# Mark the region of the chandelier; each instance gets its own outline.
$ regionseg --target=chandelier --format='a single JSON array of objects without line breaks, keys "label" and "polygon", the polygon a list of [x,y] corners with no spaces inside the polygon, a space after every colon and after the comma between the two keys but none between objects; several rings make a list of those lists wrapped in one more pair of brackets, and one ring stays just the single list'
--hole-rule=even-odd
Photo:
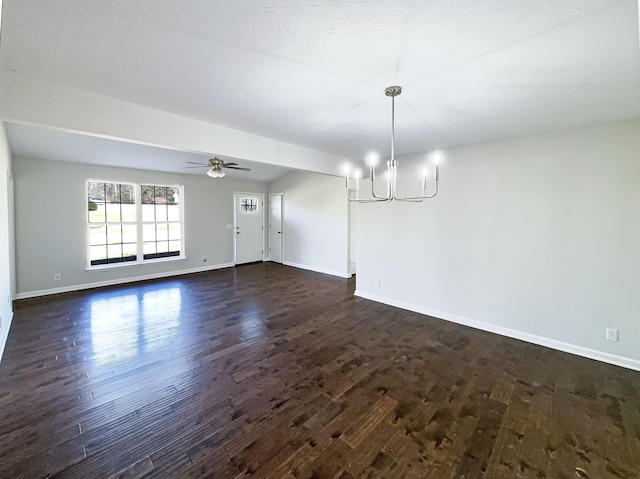
[{"label": "chandelier", "polygon": [[347,199],[352,202],[362,203],[399,201],[410,202],[421,202],[425,199],[436,197],[438,189],[440,154],[434,155],[433,162],[435,166],[434,176],[434,191],[427,195],[427,178],[429,173],[426,164],[422,172],[422,179],[421,192],[419,196],[398,197],[397,192],[397,172],[398,162],[395,158],[395,97],[401,94],[401,86],[390,86],[385,89],[385,95],[391,97],[392,102],[391,117],[391,153],[390,158],[387,162],[386,181],[386,192],[385,196],[375,193],[376,166],[379,160],[377,153],[369,153],[366,158],[369,168],[369,173],[371,184],[371,196],[366,198],[360,198],[360,181],[362,174],[359,168],[353,171],[354,186],[352,186],[351,167],[347,164],[344,169],[346,184]]}]

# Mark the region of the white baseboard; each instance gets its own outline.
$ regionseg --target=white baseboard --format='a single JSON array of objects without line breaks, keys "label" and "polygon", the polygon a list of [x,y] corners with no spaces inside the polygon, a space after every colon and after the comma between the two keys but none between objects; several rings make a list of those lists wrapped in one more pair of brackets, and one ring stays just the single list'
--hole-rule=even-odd
[{"label": "white baseboard", "polygon": [[634,370],[640,371],[640,361],[634,359],[616,355],[541,336],[536,335],[516,330],[439,311],[433,310],[419,306],[356,290],[354,294],[356,296],[392,306],[460,324],[466,326],[535,344],[576,355],[615,365]]},{"label": "white baseboard", "polygon": [[307,270],[339,277],[345,278],[349,278],[352,276],[349,274],[324,269],[302,264],[295,263],[287,261],[282,261],[284,265],[293,267]]},{"label": "white baseboard", "polygon": [[8,319],[3,317],[3,322],[7,322],[3,331],[2,337],[0,337],[0,361],[1,361],[5,348],[7,340],[8,340],[9,332],[11,325],[13,317],[13,311],[11,311]]},{"label": "white baseboard", "polygon": [[151,274],[111,280],[73,285],[57,288],[19,293],[16,295],[16,299],[25,299],[61,293],[77,291],[101,287],[162,278],[215,270],[236,266],[234,263],[223,263],[225,264],[212,265],[201,267]]}]

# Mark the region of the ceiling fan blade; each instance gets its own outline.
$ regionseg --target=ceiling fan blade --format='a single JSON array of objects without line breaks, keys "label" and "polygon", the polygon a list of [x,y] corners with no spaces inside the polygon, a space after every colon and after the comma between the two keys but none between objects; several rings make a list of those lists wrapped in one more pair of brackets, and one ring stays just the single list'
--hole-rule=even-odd
[{"label": "ceiling fan blade", "polygon": [[223,167],[233,166],[237,166],[238,164],[234,162],[229,162],[231,163],[223,163]]},{"label": "ceiling fan blade", "polygon": [[186,163],[196,165],[205,166],[209,166],[208,164],[200,163],[196,162],[186,161]]},{"label": "ceiling fan blade", "polygon": [[251,169],[249,168],[240,167],[232,166],[227,166],[227,168],[237,170],[247,171],[251,171]]},{"label": "ceiling fan blade", "polygon": [[188,166],[182,167],[183,169],[190,168],[198,168],[209,167],[209,165],[206,165],[202,164],[204,165],[194,166]]}]

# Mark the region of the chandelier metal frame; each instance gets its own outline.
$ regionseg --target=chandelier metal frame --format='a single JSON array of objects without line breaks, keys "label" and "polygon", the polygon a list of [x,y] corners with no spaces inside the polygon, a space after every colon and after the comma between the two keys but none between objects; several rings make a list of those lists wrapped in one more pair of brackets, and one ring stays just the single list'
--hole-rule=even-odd
[{"label": "chandelier metal frame", "polygon": [[423,173],[421,194],[418,196],[413,196],[401,197],[397,195],[397,179],[398,161],[395,157],[395,97],[400,95],[402,91],[401,86],[390,86],[385,89],[385,95],[391,98],[392,102],[391,113],[391,153],[390,158],[387,162],[387,188],[386,195],[383,196],[375,193],[375,184],[376,174],[375,167],[378,160],[377,154],[371,153],[367,156],[369,167],[369,173],[371,185],[371,197],[367,198],[359,198],[361,172],[357,170],[354,171],[355,188],[351,186],[351,170],[349,164],[345,168],[345,177],[347,198],[350,202],[363,203],[386,202],[396,201],[407,202],[416,202],[418,203],[436,196],[438,192],[439,172],[439,166],[440,158],[438,154],[434,158],[435,171],[434,178],[434,191],[430,194],[426,194],[428,170],[425,166]]}]

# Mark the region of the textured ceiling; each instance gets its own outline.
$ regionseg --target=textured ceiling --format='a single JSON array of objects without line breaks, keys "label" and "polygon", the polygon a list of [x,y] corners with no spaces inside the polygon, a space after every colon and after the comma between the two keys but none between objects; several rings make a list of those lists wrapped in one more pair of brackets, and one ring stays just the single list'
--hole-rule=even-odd
[{"label": "textured ceiling", "polygon": [[638,27],[638,4],[636,0],[455,0],[306,0],[286,1],[246,0],[220,1],[116,0],[112,1],[42,0],[4,0],[0,67],[50,81],[347,157],[358,158],[373,148],[385,154],[389,147],[390,100],[383,95],[385,86],[400,84],[404,89],[396,104],[396,147],[399,154],[457,146],[594,123],[640,117],[640,53]]}]

